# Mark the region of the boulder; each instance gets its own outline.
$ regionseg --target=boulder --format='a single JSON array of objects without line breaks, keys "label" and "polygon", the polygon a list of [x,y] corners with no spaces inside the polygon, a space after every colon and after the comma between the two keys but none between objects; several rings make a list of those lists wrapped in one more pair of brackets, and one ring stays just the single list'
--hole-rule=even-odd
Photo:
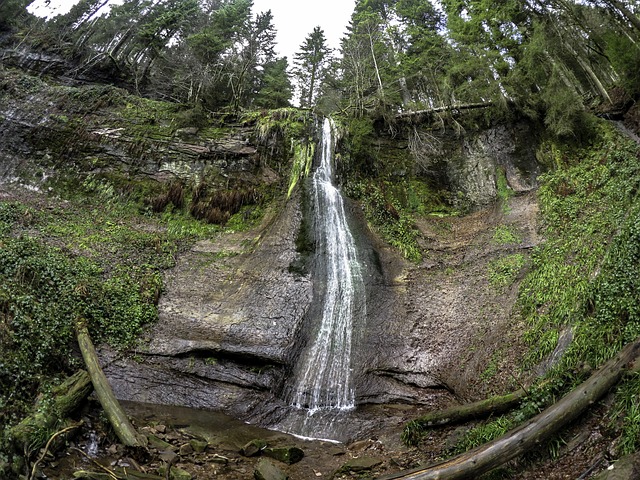
[{"label": "boulder", "polygon": [[242,448],[240,452],[243,456],[250,457],[256,456],[260,454],[267,446],[266,441],[259,439],[254,439],[249,442]]},{"label": "boulder", "polygon": [[265,459],[261,459],[256,466],[254,473],[255,480],[288,480],[289,477],[272,463]]},{"label": "boulder", "polygon": [[205,451],[208,445],[208,442],[200,440],[195,439],[191,439],[189,443],[193,450],[197,453],[201,453]]},{"label": "boulder", "polygon": [[279,461],[290,465],[299,462],[304,456],[304,450],[294,446],[285,447],[265,448],[262,453],[264,455]]},{"label": "boulder", "polygon": [[372,469],[381,464],[382,464],[382,460],[372,457],[368,457],[364,456],[362,457],[354,458],[345,463],[339,470],[338,472],[354,472],[359,473],[368,471]]},{"label": "boulder", "polygon": [[640,453],[633,453],[635,454],[628,455],[621,458],[595,477],[594,480],[635,480],[640,478]]}]

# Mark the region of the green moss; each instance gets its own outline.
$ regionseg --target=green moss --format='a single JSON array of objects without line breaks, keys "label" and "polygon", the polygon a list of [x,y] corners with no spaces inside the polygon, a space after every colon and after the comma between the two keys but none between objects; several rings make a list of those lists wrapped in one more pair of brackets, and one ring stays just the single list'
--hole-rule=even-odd
[{"label": "green moss", "polygon": [[370,165],[374,162],[373,153],[376,149],[372,147],[375,134],[373,122],[370,118],[363,117],[361,118],[350,118],[342,120],[342,125],[344,125],[344,130],[349,133],[344,137],[344,146],[343,150],[348,154],[346,158],[346,164],[341,168],[354,172],[366,172],[371,170]]},{"label": "green moss", "polygon": [[184,115],[182,106],[174,103],[153,100],[141,97],[131,96],[127,98],[127,103],[121,108],[116,111],[126,123],[122,123],[127,129],[127,134],[135,137],[158,138],[165,138],[171,136],[175,129],[184,124]]},{"label": "green moss", "polygon": [[155,319],[157,295],[161,287],[161,278],[157,272],[147,267],[140,267],[133,271],[129,268],[108,273],[97,263],[82,257],[73,257],[58,248],[47,246],[34,238],[1,238],[3,247],[0,251],[0,315],[2,358],[0,373],[1,390],[6,409],[1,415],[3,422],[13,423],[23,411],[24,404],[33,398],[34,384],[52,375],[78,366],[72,354],[75,339],[74,325],[77,318],[86,318],[91,326],[93,336],[98,341],[106,341],[120,347],[131,344],[143,325]]},{"label": "green moss", "polygon": [[287,198],[291,198],[290,197],[299,181],[309,175],[312,166],[315,149],[315,144],[304,141],[303,142],[293,141],[292,143],[293,157],[293,165],[291,171],[288,190],[287,191]]},{"label": "green moss", "polygon": [[275,138],[282,138],[287,143],[292,140],[299,140],[309,136],[309,128],[313,123],[313,117],[309,111],[292,108],[283,108],[279,109],[255,111],[245,113],[241,120],[244,123],[251,123],[255,124],[255,131],[257,139],[262,143],[266,143]]}]

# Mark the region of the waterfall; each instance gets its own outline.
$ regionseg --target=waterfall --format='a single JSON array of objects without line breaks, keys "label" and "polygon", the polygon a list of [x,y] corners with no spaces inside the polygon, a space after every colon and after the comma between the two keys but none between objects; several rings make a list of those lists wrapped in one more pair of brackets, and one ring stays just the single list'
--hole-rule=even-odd
[{"label": "waterfall", "polygon": [[365,314],[365,293],[363,277],[353,236],[348,225],[342,196],[332,181],[332,163],[334,159],[334,125],[330,119],[325,118],[322,131],[321,160],[312,177],[317,266],[315,280],[322,287],[317,332],[300,356],[291,402],[292,407],[308,409],[308,414],[312,415],[321,410],[349,410],[355,408],[355,395],[353,381],[353,368],[351,364],[354,317]]}]

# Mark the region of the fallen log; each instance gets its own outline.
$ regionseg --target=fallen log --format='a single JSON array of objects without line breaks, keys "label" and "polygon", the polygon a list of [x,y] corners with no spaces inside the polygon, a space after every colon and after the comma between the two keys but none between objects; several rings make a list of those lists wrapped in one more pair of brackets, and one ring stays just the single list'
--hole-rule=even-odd
[{"label": "fallen log", "polygon": [[565,426],[577,418],[591,405],[597,401],[619,381],[626,371],[640,371],[640,339],[636,339],[606,363],[587,380],[556,403],[522,425],[493,441],[445,461],[426,467],[380,477],[378,480],[402,479],[407,480],[451,480],[477,477],[539,446]]},{"label": "fallen log", "polygon": [[395,115],[395,119],[402,119],[415,117],[426,116],[447,111],[452,111],[476,109],[488,108],[495,104],[489,100],[488,102],[483,102],[451,105],[449,105],[414,111],[408,111],[399,113]]},{"label": "fallen log", "polygon": [[23,452],[33,452],[44,446],[52,431],[60,421],[68,417],[71,413],[79,408],[93,390],[89,374],[83,369],[68,378],[61,384],[53,389],[53,402],[51,408],[36,409],[35,413],[25,418],[10,430],[9,435],[18,449]]},{"label": "fallen log", "polygon": [[84,361],[90,376],[99,401],[106,414],[108,419],[120,441],[127,446],[144,446],[146,442],[138,435],[121,406],[115,397],[106,377],[100,366],[95,348],[92,342],[87,328],[85,322],[79,322],[76,327],[77,340],[81,350]]},{"label": "fallen log", "polygon": [[474,419],[487,417],[491,415],[504,413],[514,408],[521,403],[522,399],[528,394],[524,387],[514,392],[504,395],[491,397],[483,400],[467,404],[451,407],[444,410],[433,412],[411,421],[407,423],[403,430],[402,437],[403,441],[409,445],[416,445],[423,435],[423,431],[428,428],[442,426],[457,423],[462,423]]}]

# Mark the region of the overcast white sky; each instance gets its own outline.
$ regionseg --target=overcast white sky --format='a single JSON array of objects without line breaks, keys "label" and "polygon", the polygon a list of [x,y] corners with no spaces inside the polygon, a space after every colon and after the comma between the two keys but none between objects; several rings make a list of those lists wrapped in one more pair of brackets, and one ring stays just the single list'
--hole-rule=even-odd
[{"label": "overcast white sky", "polygon": [[[290,66],[293,62],[293,55],[299,48],[308,34],[312,32],[314,27],[319,26],[324,30],[330,48],[338,49],[354,8],[355,0],[254,0],[253,13],[257,13],[271,10],[274,18],[274,23],[277,30],[277,50],[280,55],[288,57]],[[72,0],[36,0],[28,7],[31,12],[40,16],[50,16],[52,12],[61,13],[66,13],[76,1]]]},{"label": "overcast white sky", "polygon": [[278,32],[278,48],[280,55],[286,55],[289,59],[290,65],[293,60],[293,54],[297,51],[307,35],[311,33],[314,27],[319,26],[324,30],[330,48],[338,49],[340,45],[340,40],[344,35],[355,5],[355,0],[254,0],[254,13],[271,10],[274,17],[274,23]]}]

